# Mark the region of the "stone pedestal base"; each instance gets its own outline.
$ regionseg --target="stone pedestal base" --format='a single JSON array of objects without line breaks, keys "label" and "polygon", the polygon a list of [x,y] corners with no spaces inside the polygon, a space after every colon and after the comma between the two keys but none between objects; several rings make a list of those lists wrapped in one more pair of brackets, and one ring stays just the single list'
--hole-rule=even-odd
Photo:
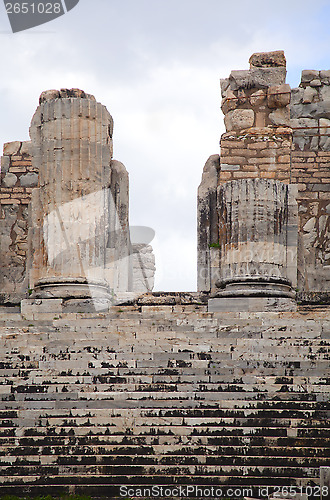
[{"label": "stone pedestal base", "polygon": [[271,279],[260,277],[243,277],[225,281],[217,284],[223,288],[216,293],[217,297],[272,297],[295,298],[295,292],[293,292],[290,281],[280,278],[269,278]]},{"label": "stone pedestal base", "polygon": [[50,278],[40,279],[35,285],[33,294],[32,294],[31,298],[59,298],[68,299],[72,298],[77,299],[103,299],[111,302],[112,297],[108,285],[105,281],[90,281],[85,278],[70,278],[52,277]]},{"label": "stone pedestal base", "polygon": [[294,299],[282,297],[220,297],[218,298],[209,299],[208,304],[208,312],[263,312],[286,311],[297,311],[297,305]]}]

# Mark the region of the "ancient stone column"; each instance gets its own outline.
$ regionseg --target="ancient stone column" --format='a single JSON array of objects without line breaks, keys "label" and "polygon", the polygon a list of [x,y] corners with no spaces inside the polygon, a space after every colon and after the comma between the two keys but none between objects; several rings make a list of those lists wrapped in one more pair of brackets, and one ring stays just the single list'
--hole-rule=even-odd
[{"label": "ancient stone column", "polygon": [[291,94],[289,85],[285,84],[286,62],[283,51],[253,54],[250,59],[250,70],[232,71],[228,79],[221,80],[222,99],[222,109],[225,115],[226,132],[222,135],[220,160],[215,156],[210,157],[204,168],[202,180],[198,194],[198,290],[210,292],[217,297],[293,297],[297,281],[297,187],[290,184],[292,135],[289,106]]},{"label": "ancient stone column", "polygon": [[268,179],[240,179],[224,183],[218,187],[219,239],[219,254],[220,260],[218,280],[214,283],[219,290],[218,295],[227,297],[246,295],[294,297],[292,287],[296,280],[297,226],[297,206],[295,197],[290,186],[279,181]]},{"label": "ancient stone column", "polygon": [[109,234],[115,225],[110,222],[109,211],[115,212],[110,188],[111,180],[111,169],[113,120],[106,108],[96,101],[94,97],[74,88],[73,90],[51,91],[44,92],[40,98],[40,104],[32,120],[30,131],[33,148],[33,163],[40,171],[39,188],[33,191],[31,206],[32,227],[30,237],[30,255],[29,272],[30,287],[38,297],[77,297],[110,298],[109,284],[105,278],[105,274]]}]

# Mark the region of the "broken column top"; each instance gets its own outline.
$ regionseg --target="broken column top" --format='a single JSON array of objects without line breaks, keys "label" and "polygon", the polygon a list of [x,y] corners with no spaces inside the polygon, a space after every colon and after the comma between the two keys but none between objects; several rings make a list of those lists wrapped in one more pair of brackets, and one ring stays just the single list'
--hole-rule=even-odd
[{"label": "broken column top", "polygon": [[85,93],[83,90],[75,88],[71,89],[63,89],[58,90],[50,89],[42,92],[39,99],[39,104],[49,101],[57,99],[76,98],[87,99],[91,100],[96,101],[95,97],[93,95]]}]

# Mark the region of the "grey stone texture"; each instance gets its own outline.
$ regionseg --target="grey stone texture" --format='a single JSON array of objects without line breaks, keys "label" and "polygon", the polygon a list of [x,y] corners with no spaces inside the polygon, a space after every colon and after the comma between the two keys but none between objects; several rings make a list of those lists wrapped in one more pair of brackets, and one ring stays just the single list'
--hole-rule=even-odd
[{"label": "grey stone texture", "polygon": [[156,267],[155,266],[155,258],[152,247],[151,245],[139,244],[133,244],[133,252],[132,256],[133,260],[133,289],[135,293],[140,294],[147,293],[152,291],[154,286],[154,279]]},{"label": "grey stone texture", "polygon": [[8,155],[9,156],[14,155],[18,155],[22,143],[18,141],[13,141],[15,142],[9,142],[4,144],[3,151],[4,155]]},{"label": "grey stone texture", "polygon": [[[330,143],[328,139],[328,122],[324,121],[330,119],[330,82],[327,71],[306,70],[302,72],[301,82],[299,88],[292,90],[292,101],[290,107],[292,121],[292,125],[295,129],[294,137],[294,141],[298,149],[302,151],[306,150],[321,151],[330,151]],[[309,129],[306,120],[310,120],[313,129]]]},{"label": "grey stone texture", "polygon": [[283,51],[275,51],[271,52],[267,52],[255,53],[249,58],[250,68],[255,67],[286,67],[286,59]]},{"label": "grey stone texture", "polygon": [[255,117],[253,110],[241,109],[237,109],[230,111],[226,114],[225,119],[225,123],[227,131],[247,129],[253,126]]},{"label": "grey stone texture", "polygon": [[17,177],[15,174],[11,173],[7,173],[4,178],[3,177],[2,183],[6,188],[10,188],[15,186],[17,182]]},{"label": "grey stone texture", "polygon": [[38,185],[38,174],[34,173],[30,172],[32,173],[28,173],[20,177],[20,185],[23,187],[37,187]]},{"label": "grey stone texture", "polygon": [[[134,291],[132,253],[129,235],[128,212],[128,174],[123,164],[112,159],[113,120],[105,107],[88,94],[78,89],[62,89],[58,91],[45,91],[40,98],[40,104],[32,120],[30,131],[33,149],[33,165],[40,171],[39,188],[32,193],[32,216],[30,232],[31,252],[29,262],[30,287],[37,297],[74,297],[112,300],[113,295]],[[30,186],[36,182],[35,173],[21,177],[21,185]],[[153,289],[151,276],[148,291]]]},{"label": "grey stone texture", "polygon": [[321,466],[320,469],[320,474],[321,500],[328,500],[330,497],[330,467],[328,466]]},{"label": "grey stone texture", "polygon": [[329,308],[302,308],[297,312],[206,312],[206,305],[198,304],[198,296],[185,297],[147,295],[135,305],[113,307],[107,314],[60,313],[61,300],[26,301],[22,306],[22,314],[0,307],[0,412],[1,418],[0,495],[13,494],[21,496],[71,493],[89,495],[93,498],[119,497],[118,488],[121,484],[176,487],[180,485],[252,487],[255,499],[260,486],[278,487],[279,478],[290,481],[290,485],[297,488],[320,484],[320,468],[328,463],[329,433],[328,399],[329,389]]},{"label": "grey stone texture", "polygon": [[[282,52],[254,54],[250,61],[253,72],[240,80],[258,82],[259,87],[232,89],[230,79],[222,82],[224,112],[253,111],[253,127],[230,131],[221,138],[221,155],[213,155],[206,162],[198,192],[198,293],[150,293],[153,283],[154,257],[149,244],[130,239],[128,224],[128,174],[123,164],[111,158],[112,120],[104,107],[83,91],[65,89],[43,92],[31,129],[32,143],[6,144],[1,179],[10,173],[18,177],[14,188],[0,187],[0,300],[8,305],[0,307],[0,496],[11,494],[22,496],[81,494],[97,498],[119,498],[120,485],[170,486],[199,485],[224,487],[218,498],[228,498],[226,486],[239,489],[238,497],[260,498],[260,488],[287,485],[304,491],[292,498],[306,500],[306,489],[328,483],[329,420],[329,290],[327,276],[329,268],[329,152],[293,142],[292,128],[271,122],[271,115],[288,111],[288,92],[271,91],[283,77],[286,62]],[[316,96],[330,78],[327,72],[305,75],[306,86],[294,93],[294,105],[317,105]],[[118,306],[104,307],[106,301],[100,275],[116,292]],[[67,223],[69,228],[67,242],[74,247],[69,256],[60,251]],[[28,296],[26,265],[33,275],[34,295]],[[24,187],[21,182],[32,174],[38,187]],[[301,289],[297,297],[304,305],[297,304],[292,295],[296,283]],[[96,298],[86,295],[86,284],[93,285]],[[276,74],[271,86],[264,87],[266,78]],[[52,213],[63,225],[57,233]],[[319,120],[299,115],[294,120]],[[322,117],[322,126],[329,128],[328,118]],[[20,308],[11,305],[24,297]],[[27,221],[29,208],[34,225]],[[27,256],[28,227],[30,251]],[[82,215],[87,206],[88,220]]]},{"label": "grey stone texture", "polygon": [[[17,142],[13,143],[6,143],[4,147],[4,154],[1,159],[0,188],[0,303],[13,304],[17,304],[28,294],[28,285],[26,273],[28,218],[28,205],[30,198],[30,188],[21,187],[20,179],[32,169],[30,158],[26,154],[26,143]],[[32,174],[37,177],[37,173]]]},{"label": "grey stone texture", "polygon": [[31,122],[30,133],[33,149],[33,164],[39,171],[39,188],[33,192],[31,205],[32,213],[30,235],[31,247],[29,275],[30,287],[38,295],[47,297],[83,296],[92,292],[90,285],[100,293],[103,286],[105,298],[111,296],[104,275],[107,239],[105,235],[109,232],[109,187],[111,180],[110,162],[112,155],[112,118],[104,106],[86,98],[84,92],[69,92],[60,91],[57,97],[54,92],[42,94],[40,104]]}]

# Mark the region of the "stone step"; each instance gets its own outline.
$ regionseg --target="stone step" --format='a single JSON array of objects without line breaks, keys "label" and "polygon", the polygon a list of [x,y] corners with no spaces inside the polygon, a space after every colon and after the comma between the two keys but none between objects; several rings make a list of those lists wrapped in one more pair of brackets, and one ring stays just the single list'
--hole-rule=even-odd
[{"label": "stone step", "polygon": [[103,434],[99,433],[94,435],[75,435],[72,429],[69,434],[57,434],[53,431],[46,435],[36,435],[16,437],[12,431],[0,437],[0,445],[11,447],[16,445],[30,447],[65,446],[79,446],[83,447],[92,445],[97,446],[109,445],[120,446],[147,446],[162,445],[171,446],[175,445],[184,446],[240,446],[244,446],[291,447],[324,448],[330,447],[330,442],[328,438],[301,437],[291,436],[283,437],[285,436],[243,435],[214,435],[206,433],[186,436],[182,435],[177,436],[169,433],[162,435],[149,433],[148,435],[133,436],[121,434],[115,435],[110,435],[109,429]]},{"label": "stone step", "polygon": [[78,417],[52,418],[40,416],[11,419],[3,419],[0,423],[0,434],[10,428],[30,429],[33,424],[34,429],[39,428],[51,428],[82,427],[85,429],[95,429],[109,426],[114,433],[116,429],[124,429],[128,428],[138,430],[140,427],[151,426],[156,429],[180,426],[198,428],[208,426],[216,428],[222,427],[235,428],[253,427],[257,429],[266,427],[277,428],[284,428],[299,429],[330,429],[330,420],[324,415],[316,419],[306,417],[300,419],[288,417],[280,417],[276,418],[261,414],[255,417],[242,416],[239,414],[236,416],[228,417],[224,416],[220,417],[162,417],[158,416],[154,417],[132,417],[125,420],[121,417]]},{"label": "stone step", "polygon": [[29,419],[34,420],[38,418],[52,419],[61,418],[104,418],[111,419],[115,417],[135,419],[136,418],[167,418],[175,417],[186,418],[215,418],[243,416],[262,417],[293,418],[320,418],[321,420],[329,416],[329,405],[327,401],[323,402],[309,401],[302,402],[298,401],[267,401],[223,400],[221,406],[217,404],[217,408],[183,408],[149,409],[132,408],[112,409],[101,409],[97,408],[92,410],[78,409],[58,409],[52,408],[43,410],[31,408],[32,409],[0,410],[0,418],[4,420],[13,419]]},{"label": "stone step", "polygon": [[[273,494],[277,495],[281,494],[281,487],[287,487],[291,485],[298,493],[307,491],[311,493],[314,491],[318,492],[318,486],[319,482],[314,478],[312,482],[314,486],[309,485],[311,479],[299,478],[298,486],[294,483],[294,479],[283,478],[278,478],[276,486],[271,478],[251,477],[250,484],[247,479],[235,477],[231,478],[227,476],[221,477],[217,476],[217,482],[210,478],[212,482],[206,483],[203,477],[195,478],[202,481],[199,483],[195,482],[194,478],[190,481],[175,477],[171,483],[163,479],[162,476],[156,476],[154,483],[150,484],[146,483],[142,484],[135,481],[132,487],[128,485],[122,485],[119,477],[119,482],[115,484],[80,485],[76,483],[64,486],[49,483],[36,486],[24,484],[26,486],[12,485],[0,486],[0,494],[25,497],[27,492],[30,496],[65,495],[73,494],[80,495],[87,495],[96,500],[117,500],[131,496],[137,492],[137,496],[142,496],[151,497],[153,491],[160,500],[168,499],[170,494],[180,494],[179,488],[196,488],[189,497],[192,500],[200,499],[204,491],[209,496],[212,486],[215,494],[228,496],[228,490],[231,498],[236,491],[238,496],[242,498],[258,498],[261,494],[263,499]],[[183,495],[187,494],[184,489]]]},{"label": "stone step", "polygon": [[250,374],[237,376],[233,374],[225,376],[216,376],[203,372],[205,380],[200,381],[198,376],[181,374],[176,376],[167,374],[161,375],[154,374],[146,375],[139,375],[130,370],[126,376],[120,374],[114,370],[114,372],[101,373],[83,377],[69,376],[53,375],[52,377],[40,376],[38,372],[25,374],[24,378],[17,373],[14,384],[13,376],[4,379],[0,386],[0,394],[6,392],[5,388],[10,388],[12,393],[27,392],[37,392],[42,390],[46,392],[59,391],[73,392],[77,391],[81,392],[90,391],[91,385],[101,392],[110,390],[114,387],[118,390],[140,390],[153,387],[170,391],[172,386],[179,388],[188,383],[194,390],[202,388],[206,391],[217,390],[216,385],[220,390],[223,385],[234,385],[238,387],[243,386],[250,390],[249,387],[273,387],[277,385],[294,387],[325,386],[330,386],[330,378],[326,376],[316,376],[312,375],[298,376],[294,375],[288,376],[267,376]]},{"label": "stone step", "polygon": [[185,447],[181,445],[143,445],[139,446],[133,445],[87,445],[83,451],[78,445],[68,445],[58,446],[54,445],[36,446],[22,446],[18,444],[19,440],[16,439],[17,443],[16,446],[0,446],[0,457],[7,457],[9,461],[21,457],[27,458],[32,457],[37,457],[37,458],[50,456],[54,460],[59,456],[76,456],[74,457],[95,456],[100,457],[104,456],[124,458],[129,457],[145,456],[154,458],[158,456],[167,457],[198,457],[202,456],[207,457],[220,457],[225,456],[244,457],[258,457],[289,458],[289,459],[298,457],[303,460],[309,460],[320,459],[325,461],[330,455],[330,448],[326,449],[322,447],[280,447],[272,446],[266,447],[254,446],[205,446],[197,445]]},{"label": "stone step", "polygon": [[[30,400],[40,401],[45,400],[51,401],[66,400],[120,399],[124,400],[133,399],[143,399],[148,398],[154,400],[171,399],[193,399],[200,398],[213,400],[217,394],[230,393],[237,393],[238,399],[241,394],[271,394],[282,393],[296,395],[302,395],[301,400],[306,392],[315,396],[318,394],[329,393],[329,386],[324,384],[256,384],[222,384],[218,383],[210,384],[182,384],[178,383],[166,384],[160,383],[158,384],[117,384],[102,386],[101,387],[96,384],[87,388],[90,390],[79,390],[80,386],[69,385],[57,386],[22,385],[17,387],[10,385],[4,385],[0,386],[1,399],[6,400],[6,396],[10,396],[17,401]],[[94,388],[93,392],[90,391]]]},{"label": "stone step", "polygon": [[[102,383],[116,382],[120,381],[119,377],[149,377],[147,380],[160,381],[154,377],[164,377],[159,380],[165,382],[178,380],[181,376],[181,382],[187,379],[187,382],[203,380],[208,382],[228,379],[231,382],[243,380],[248,383],[256,381],[267,381],[267,377],[274,377],[274,381],[280,383],[279,377],[286,379],[284,383],[288,383],[292,377],[301,382],[315,376],[315,382],[321,381],[328,382],[329,376],[329,361],[295,361],[290,364],[286,363],[250,362],[246,360],[235,361],[228,359],[220,362],[212,361],[208,366],[199,368],[187,366],[180,366],[180,363],[171,362],[171,367],[159,364],[153,367],[136,367],[136,359],[116,359],[114,355],[105,362],[101,361],[101,367],[95,368],[86,365],[82,367],[69,360],[65,362],[58,361],[57,370],[49,363],[48,367],[44,362],[27,360],[27,361],[18,360],[4,361],[0,362],[2,373],[2,384],[18,385],[20,381],[25,384],[32,383],[42,385],[56,383],[64,383],[91,384],[96,380]],[[44,375],[42,366],[53,371],[51,375]],[[16,378],[8,381],[8,377]],[[298,366],[292,366],[293,363]]]},{"label": "stone step", "polygon": [[22,485],[38,494],[53,488],[84,493],[105,494],[120,484],[174,484],[215,484],[278,485],[318,483],[319,467],[327,462],[330,453],[329,388],[329,351],[330,321],[322,310],[317,320],[296,313],[214,314],[191,312],[166,307],[121,313],[118,307],[108,315],[75,314],[53,315],[25,321],[13,316],[6,327],[0,325],[0,409],[0,459],[2,463],[0,493],[11,491],[19,492]]},{"label": "stone step", "polygon": [[[292,427],[279,425],[275,426],[266,420],[263,425],[257,426],[252,421],[249,426],[247,421],[245,425],[236,426],[234,425],[227,425],[221,421],[216,425],[201,425],[186,425],[182,423],[179,425],[160,425],[151,427],[149,424],[129,427],[129,435],[139,434],[146,435],[158,435],[174,434],[178,436],[201,435],[205,435],[209,433],[213,435],[223,435],[228,436],[232,434],[237,436],[244,435],[275,436],[281,436],[314,437],[316,438],[321,437],[328,438],[330,434],[330,425],[323,427]],[[68,435],[83,436],[91,433],[98,434],[105,434],[110,432],[112,436],[118,435],[122,435],[127,432],[127,426],[106,425],[77,427],[74,425],[62,426],[60,430],[55,427],[51,428],[53,433],[60,432],[64,435]],[[22,427],[25,436],[48,435],[50,428],[46,426],[42,427],[38,426],[32,427]],[[6,435],[8,428],[0,429],[0,435]],[[12,430],[15,431],[16,427],[11,427]]]},{"label": "stone step", "polygon": [[290,467],[317,468],[328,465],[328,457],[294,457],[280,456],[272,457],[268,456],[216,455],[177,455],[173,454],[165,455],[162,453],[156,456],[139,454],[125,455],[91,455],[87,454],[81,455],[75,455],[70,453],[67,455],[51,456],[50,454],[46,455],[16,455],[0,457],[3,469],[6,472],[8,468],[16,475],[16,471],[20,471],[20,467],[24,467],[24,471],[28,467],[32,467],[32,472],[34,467],[45,467],[45,474],[47,474],[48,467],[55,466],[90,466],[94,467],[113,466],[117,467],[136,466],[144,467],[149,466],[199,466],[224,467],[222,466],[257,467]]}]

